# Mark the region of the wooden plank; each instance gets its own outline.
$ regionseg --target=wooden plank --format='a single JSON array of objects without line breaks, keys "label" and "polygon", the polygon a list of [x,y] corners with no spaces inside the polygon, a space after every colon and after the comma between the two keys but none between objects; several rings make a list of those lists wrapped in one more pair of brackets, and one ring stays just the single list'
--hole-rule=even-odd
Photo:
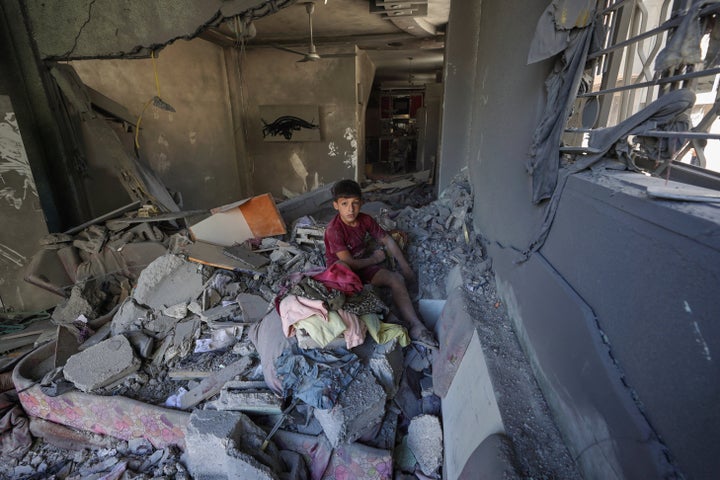
[{"label": "wooden plank", "polygon": [[0,341],[9,340],[23,337],[31,335],[36,335],[40,333],[45,330],[49,330],[55,328],[50,319],[45,319],[40,321],[34,322],[30,324],[25,328],[16,332],[3,335],[0,335]]},{"label": "wooden plank", "polygon": [[244,357],[239,360],[227,366],[221,370],[202,380],[198,386],[185,393],[179,400],[179,405],[181,409],[190,409],[205,400],[220,392],[223,387],[226,383],[247,370],[251,365],[251,359]]},{"label": "wooden plank", "polygon": [[[240,260],[229,256],[223,253],[224,247],[200,241],[196,241],[188,250],[188,258],[190,261],[228,270],[255,270],[268,263],[269,259],[261,255],[248,251],[242,254],[245,260]],[[238,254],[236,258],[242,258]]]}]

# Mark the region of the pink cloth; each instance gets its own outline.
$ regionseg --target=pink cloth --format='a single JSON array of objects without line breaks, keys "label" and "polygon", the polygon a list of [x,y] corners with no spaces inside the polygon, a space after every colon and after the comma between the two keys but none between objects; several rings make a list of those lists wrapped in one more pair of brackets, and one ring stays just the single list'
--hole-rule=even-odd
[{"label": "pink cloth", "polygon": [[287,337],[293,336],[295,333],[293,325],[299,321],[315,315],[319,315],[327,321],[328,310],[324,307],[322,300],[314,300],[293,295],[288,295],[281,300],[279,307],[279,312],[282,322],[283,333]]},{"label": "pink cloth", "polygon": [[364,342],[367,331],[367,327],[365,323],[361,321],[356,314],[340,309],[337,311],[347,328],[343,333],[346,343],[346,347],[350,349],[362,344]]},{"label": "pink cloth", "polygon": [[312,278],[323,283],[326,287],[340,291],[346,294],[356,294],[363,290],[363,285],[362,281],[358,275],[344,263],[334,263],[323,272],[313,276]]}]

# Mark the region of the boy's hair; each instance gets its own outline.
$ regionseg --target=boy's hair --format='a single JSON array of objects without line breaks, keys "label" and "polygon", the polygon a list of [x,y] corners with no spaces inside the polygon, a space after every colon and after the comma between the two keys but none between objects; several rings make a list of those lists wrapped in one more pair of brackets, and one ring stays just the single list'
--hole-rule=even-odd
[{"label": "boy's hair", "polygon": [[362,191],[360,186],[355,180],[344,179],[336,182],[332,189],[333,199],[336,201],[342,198],[351,198],[353,197],[362,198]]}]

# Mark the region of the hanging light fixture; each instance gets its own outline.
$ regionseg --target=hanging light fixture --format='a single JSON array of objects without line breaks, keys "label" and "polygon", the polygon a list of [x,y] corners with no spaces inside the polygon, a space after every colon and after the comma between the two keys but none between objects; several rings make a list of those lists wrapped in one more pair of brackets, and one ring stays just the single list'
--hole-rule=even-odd
[{"label": "hanging light fixture", "polygon": [[143,115],[146,109],[151,103],[156,107],[162,110],[170,112],[176,112],[176,110],[168,103],[161,98],[159,78],[154,53],[154,51],[151,51],[151,58],[153,70],[156,89],[157,94],[145,102],[136,122],[135,139],[135,145],[136,153],[139,149],[139,135],[140,127]]}]

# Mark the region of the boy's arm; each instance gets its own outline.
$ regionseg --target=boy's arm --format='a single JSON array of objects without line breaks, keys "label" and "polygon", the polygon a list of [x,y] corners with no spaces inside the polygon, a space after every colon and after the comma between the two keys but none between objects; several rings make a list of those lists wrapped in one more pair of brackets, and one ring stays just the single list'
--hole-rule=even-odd
[{"label": "boy's arm", "polygon": [[388,234],[381,240],[387,250],[396,260],[400,268],[402,274],[407,281],[415,281],[415,275],[404,256],[400,248],[392,237],[392,236]]},{"label": "boy's arm", "polygon": [[378,249],[370,256],[366,258],[353,258],[348,250],[344,250],[336,252],[338,259],[348,265],[353,270],[358,270],[382,262],[385,258],[385,253],[382,249]]}]

